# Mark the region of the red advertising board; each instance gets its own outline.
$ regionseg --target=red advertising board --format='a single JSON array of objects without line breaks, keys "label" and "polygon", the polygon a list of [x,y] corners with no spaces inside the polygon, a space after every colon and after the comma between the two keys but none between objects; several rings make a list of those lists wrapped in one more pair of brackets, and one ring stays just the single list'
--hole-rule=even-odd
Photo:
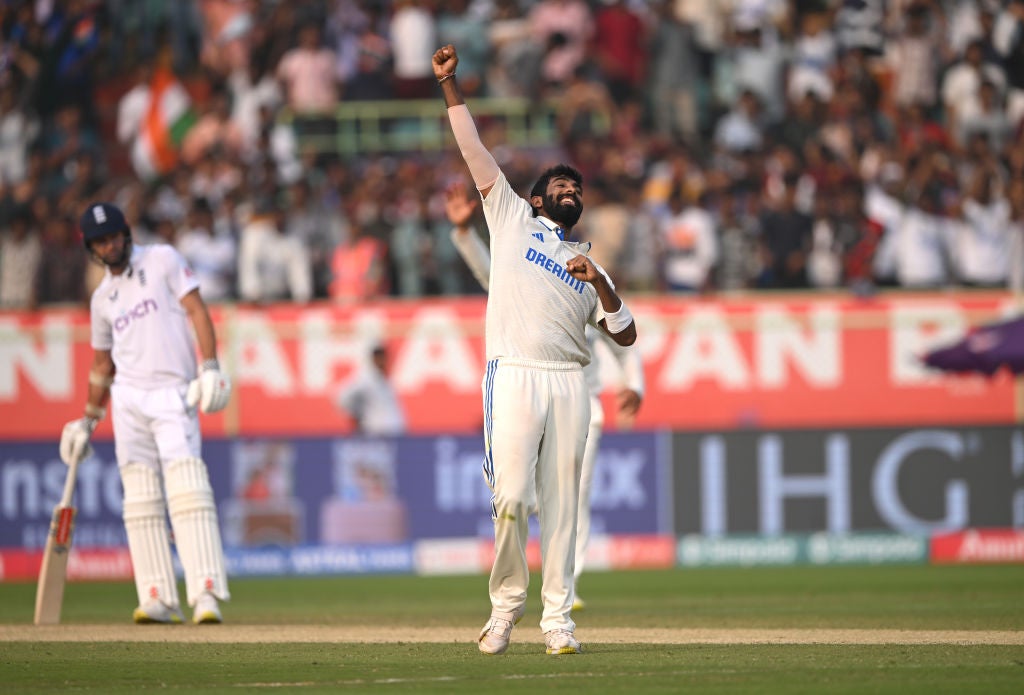
[{"label": "red advertising board", "polygon": [[[948,376],[925,370],[918,359],[927,349],[958,339],[971,327],[1010,312],[1014,299],[1007,293],[889,295],[867,301],[844,295],[773,295],[762,298],[631,297],[630,304],[637,320],[646,379],[646,395],[637,428],[712,429],[747,427],[870,426],[934,424],[1007,424],[1017,420],[1013,377]],[[233,375],[236,390],[228,410],[202,419],[206,435],[321,435],[347,432],[349,423],[333,403],[338,388],[361,364],[371,343],[381,339],[392,349],[392,377],[404,405],[412,433],[477,431],[482,423],[480,384],[484,366],[483,298],[389,301],[346,308],[329,304],[266,307],[214,306],[223,362]],[[56,439],[64,422],[81,414],[91,356],[86,311],[0,312],[0,440]],[[110,437],[109,421],[102,424],[98,437]],[[614,369],[605,368],[608,383],[614,382]]]},{"label": "red advertising board", "polygon": [[1004,529],[973,529],[934,536],[931,540],[931,560],[933,564],[985,564],[1018,563],[1024,562],[1024,530],[1008,528]]}]

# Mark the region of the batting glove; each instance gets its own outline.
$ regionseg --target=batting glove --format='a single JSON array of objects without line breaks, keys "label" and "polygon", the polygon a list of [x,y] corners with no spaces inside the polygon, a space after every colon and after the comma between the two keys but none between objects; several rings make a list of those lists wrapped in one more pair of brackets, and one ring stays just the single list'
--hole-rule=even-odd
[{"label": "batting glove", "polygon": [[69,422],[63,427],[59,448],[60,457],[65,464],[69,465],[76,460],[82,460],[92,455],[93,451],[90,441],[92,434],[98,423],[97,419],[90,417],[84,417]]},{"label": "batting glove", "polygon": [[207,360],[202,366],[199,376],[190,382],[186,396],[186,404],[193,409],[197,404],[203,413],[215,413],[225,408],[230,398],[231,390],[231,381],[227,374],[220,371],[219,366],[216,360]]}]

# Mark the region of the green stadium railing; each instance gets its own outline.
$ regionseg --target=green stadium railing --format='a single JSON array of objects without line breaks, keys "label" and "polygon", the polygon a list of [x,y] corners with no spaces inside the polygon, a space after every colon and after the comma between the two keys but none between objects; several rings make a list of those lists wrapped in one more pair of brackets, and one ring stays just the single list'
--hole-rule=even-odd
[{"label": "green stadium railing", "polygon": [[[435,153],[454,146],[442,99],[436,99],[363,101],[341,102],[334,112],[333,132],[312,134],[297,134],[299,152],[351,156],[375,153]],[[498,125],[504,129],[504,142],[510,146],[526,148],[543,148],[557,145],[556,100],[535,100],[524,98],[479,98],[466,101],[478,124],[488,127]],[[291,124],[296,120],[295,114],[285,109],[280,116],[280,123]],[[598,130],[608,131],[608,123],[597,123]]]}]

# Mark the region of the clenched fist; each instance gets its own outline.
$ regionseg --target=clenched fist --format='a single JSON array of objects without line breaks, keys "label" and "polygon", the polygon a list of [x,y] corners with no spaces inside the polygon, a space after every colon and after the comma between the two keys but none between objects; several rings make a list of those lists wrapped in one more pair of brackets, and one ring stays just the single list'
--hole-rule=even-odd
[{"label": "clenched fist", "polygon": [[566,269],[571,276],[581,281],[591,283],[599,277],[599,272],[591,261],[587,256],[580,254],[569,260],[566,264]]},{"label": "clenched fist", "polygon": [[439,80],[455,73],[458,62],[455,46],[449,44],[435,51],[432,60],[432,65],[435,77]]}]

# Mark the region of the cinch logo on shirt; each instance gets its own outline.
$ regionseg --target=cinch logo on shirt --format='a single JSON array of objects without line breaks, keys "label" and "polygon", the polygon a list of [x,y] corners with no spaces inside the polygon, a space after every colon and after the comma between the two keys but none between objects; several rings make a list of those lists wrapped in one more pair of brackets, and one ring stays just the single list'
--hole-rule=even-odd
[{"label": "cinch logo on shirt", "polygon": [[526,250],[525,258],[530,262],[535,263],[553,274],[575,290],[579,294],[583,295],[585,283],[571,276],[567,270],[556,261],[531,247]]},{"label": "cinch logo on shirt", "polygon": [[158,306],[154,299],[145,299],[123,313],[114,320],[114,329],[119,332],[127,328],[134,319],[139,319],[144,317],[152,311],[154,312],[158,310]]}]

